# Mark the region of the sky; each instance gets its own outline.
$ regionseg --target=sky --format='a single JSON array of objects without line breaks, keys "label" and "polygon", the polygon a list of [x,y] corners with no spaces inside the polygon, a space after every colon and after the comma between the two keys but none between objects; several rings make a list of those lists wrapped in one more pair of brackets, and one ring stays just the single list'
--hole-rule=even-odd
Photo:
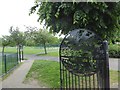
[{"label": "sky", "polygon": [[16,26],[14,27],[18,26],[20,29],[20,31],[24,31],[26,30],[22,27],[25,25],[27,26],[31,26],[35,27],[33,26],[40,28],[44,27],[42,26],[44,25],[40,25],[39,22],[37,22],[38,17],[37,14],[33,14],[29,16],[29,13],[30,9],[34,4],[34,0],[1,0],[0,3],[0,37],[3,35],[9,35],[9,30],[10,26]]}]

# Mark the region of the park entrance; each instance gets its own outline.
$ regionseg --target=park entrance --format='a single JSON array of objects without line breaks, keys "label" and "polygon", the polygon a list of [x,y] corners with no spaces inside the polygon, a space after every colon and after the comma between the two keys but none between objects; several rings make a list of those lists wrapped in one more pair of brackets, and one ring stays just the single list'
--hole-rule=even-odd
[{"label": "park entrance", "polygon": [[107,41],[103,41],[98,35],[88,30],[82,29],[77,29],[68,33],[63,40],[60,46],[60,52],[59,50],[60,56],[60,79],[61,89],[71,89],[76,88],[87,89],[94,89],[96,88],[101,90],[102,89],[104,90],[105,88],[109,89],[109,66],[108,57],[108,53],[107,49],[108,49]]}]

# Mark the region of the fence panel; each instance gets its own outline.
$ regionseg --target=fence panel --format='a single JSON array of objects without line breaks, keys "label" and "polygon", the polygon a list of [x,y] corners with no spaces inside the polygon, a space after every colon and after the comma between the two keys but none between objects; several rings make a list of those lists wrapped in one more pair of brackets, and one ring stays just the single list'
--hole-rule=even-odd
[{"label": "fence panel", "polygon": [[18,56],[16,52],[15,54],[11,54],[7,55],[6,54],[0,57],[2,57],[2,60],[0,60],[1,64],[1,68],[0,68],[2,72],[1,71],[0,76],[3,75],[4,75],[13,69],[18,63]]}]

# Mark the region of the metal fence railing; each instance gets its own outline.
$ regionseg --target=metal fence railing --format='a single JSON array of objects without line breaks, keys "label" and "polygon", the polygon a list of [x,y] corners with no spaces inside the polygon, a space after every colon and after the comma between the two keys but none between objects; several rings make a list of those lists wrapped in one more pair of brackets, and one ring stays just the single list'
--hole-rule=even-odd
[{"label": "metal fence railing", "polygon": [[2,60],[0,60],[1,64],[0,62],[1,66],[0,64],[1,67],[0,68],[2,72],[1,71],[0,76],[4,75],[12,70],[18,63],[18,54],[16,53],[14,54],[7,54],[9,55],[6,54],[1,56],[2,58]]}]

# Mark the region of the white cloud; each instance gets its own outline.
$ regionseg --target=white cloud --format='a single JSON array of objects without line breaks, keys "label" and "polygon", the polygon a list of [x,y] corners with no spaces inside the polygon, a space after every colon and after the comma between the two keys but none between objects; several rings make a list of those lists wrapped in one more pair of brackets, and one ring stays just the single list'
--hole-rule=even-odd
[{"label": "white cloud", "polygon": [[35,26],[41,28],[39,27],[43,27],[37,22],[38,16],[35,14],[34,14],[30,16],[29,15],[30,8],[34,5],[34,0],[1,0],[0,3],[0,25],[1,23],[0,28],[0,37],[1,35],[5,35],[9,34],[9,30],[10,26],[19,26],[17,27],[25,25],[28,26]]}]

